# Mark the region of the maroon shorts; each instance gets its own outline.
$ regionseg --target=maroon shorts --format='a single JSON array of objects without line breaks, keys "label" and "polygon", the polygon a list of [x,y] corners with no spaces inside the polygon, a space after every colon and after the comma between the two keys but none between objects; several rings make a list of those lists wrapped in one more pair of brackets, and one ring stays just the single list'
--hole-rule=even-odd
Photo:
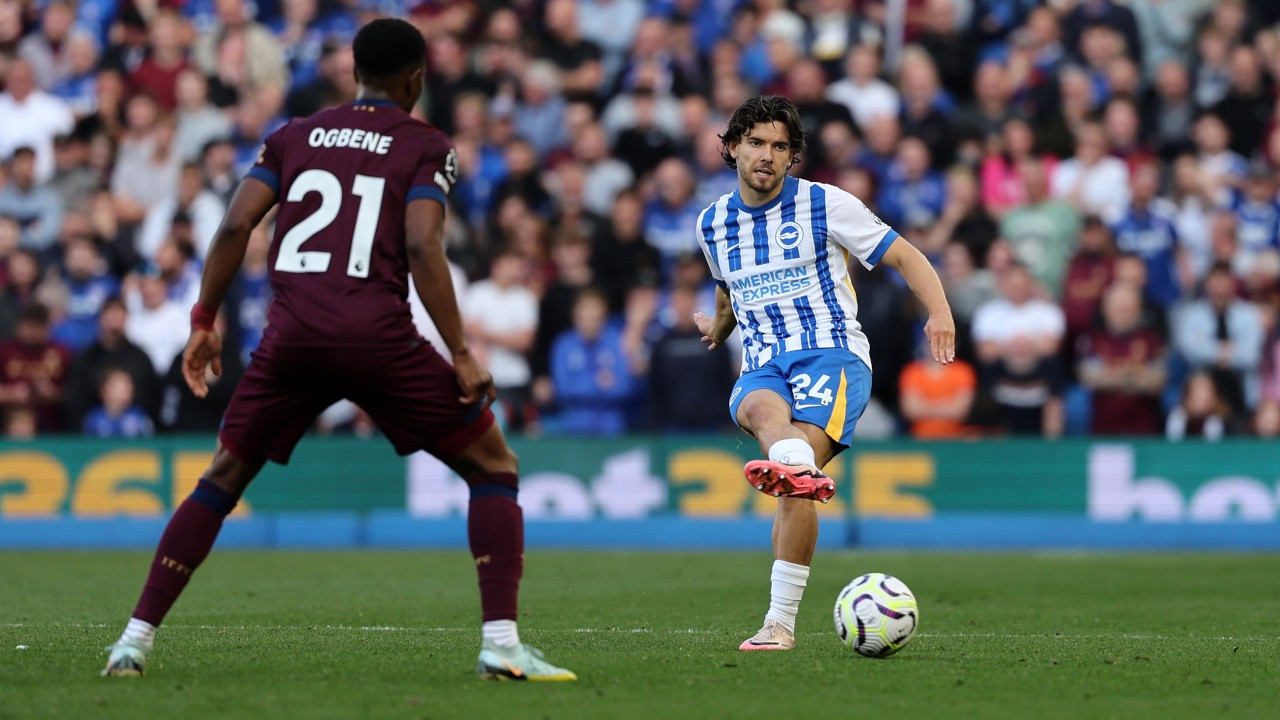
[{"label": "maroon shorts", "polygon": [[422,449],[444,459],[455,456],[486,432],[495,419],[485,404],[465,406],[457,400],[461,393],[454,369],[425,341],[398,343],[380,347],[317,348],[280,345],[265,337],[234,393],[223,418],[219,437],[226,448],[235,456],[245,461],[267,459],[286,465],[296,444],[322,411],[340,399],[347,398],[367,412],[402,456]]}]

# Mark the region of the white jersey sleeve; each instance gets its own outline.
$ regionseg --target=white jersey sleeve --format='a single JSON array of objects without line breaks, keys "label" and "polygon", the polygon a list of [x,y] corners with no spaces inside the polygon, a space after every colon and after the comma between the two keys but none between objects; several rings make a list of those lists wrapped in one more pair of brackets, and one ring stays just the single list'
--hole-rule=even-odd
[{"label": "white jersey sleeve", "polygon": [[708,264],[710,275],[719,286],[726,287],[722,272],[714,252],[713,237],[713,225],[718,204],[712,204],[703,210],[699,217],[694,229],[697,236],[697,242]]},{"label": "white jersey sleeve", "polygon": [[837,187],[827,186],[827,203],[828,237],[855,256],[869,270],[877,264],[899,234],[877,216],[857,197]]}]

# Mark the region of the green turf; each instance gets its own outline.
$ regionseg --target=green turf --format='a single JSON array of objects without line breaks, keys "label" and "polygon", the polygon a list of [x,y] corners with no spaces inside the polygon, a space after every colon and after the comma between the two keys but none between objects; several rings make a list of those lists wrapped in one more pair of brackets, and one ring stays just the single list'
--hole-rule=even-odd
[{"label": "green turf", "polygon": [[[1274,717],[1280,702],[1280,556],[1232,555],[825,554],[819,557],[800,619],[798,650],[791,653],[738,653],[737,644],[757,628],[766,604],[769,558],[761,554],[532,553],[528,562],[521,617],[522,637],[582,676],[575,685],[485,683],[472,676],[478,643],[477,600],[470,558],[464,553],[275,553],[223,552],[208,561],[162,631],[145,679],[100,679],[103,647],[115,639],[135,598],[149,558],[137,553],[0,553],[0,719],[21,718],[656,718],[831,717],[1105,718]],[[885,661],[851,657],[831,631],[831,605],[839,588],[858,573],[888,571],[908,582],[921,602],[922,631],[902,653]]]}]

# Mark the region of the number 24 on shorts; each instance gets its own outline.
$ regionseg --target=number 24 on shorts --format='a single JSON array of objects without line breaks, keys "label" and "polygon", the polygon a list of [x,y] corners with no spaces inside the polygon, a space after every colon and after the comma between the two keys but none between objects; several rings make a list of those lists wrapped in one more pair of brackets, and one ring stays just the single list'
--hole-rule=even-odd
[{"label": "number 24 on shorts", "polygon": [[[832,379],[828,374],[819,375],[815,382],[806,372],[794,376],[787,381],[793,387],[792,392],[795,409],[801,409],[829,405],[834,401],[833,392],[826,384]],[[805,402],[811,399],[819,402]]]}]

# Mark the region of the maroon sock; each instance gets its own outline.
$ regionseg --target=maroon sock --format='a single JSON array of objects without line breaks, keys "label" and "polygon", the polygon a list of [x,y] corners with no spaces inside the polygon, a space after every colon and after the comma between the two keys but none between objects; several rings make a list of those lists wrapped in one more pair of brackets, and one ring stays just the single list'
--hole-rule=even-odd
[{"label": "maroon sock", "polygon": [[468,536],[472,553],[476,562],[484,621],[517,619],[518,590],[523,568],[524,535],[522,511],[516,501],[517,476],[513,473],[490,473],[469,478],[471,497],[468,515]]},{"label": "maroon sock", "polygon": [[168,524],[159,544],[145,585],[132,616],[156,626],[160,624],[189,581],[191,575],[208,555],[216,539],[225,517],[235,506],[236,500],[223,489],[202,479],[195,490],[177,509]]}]

